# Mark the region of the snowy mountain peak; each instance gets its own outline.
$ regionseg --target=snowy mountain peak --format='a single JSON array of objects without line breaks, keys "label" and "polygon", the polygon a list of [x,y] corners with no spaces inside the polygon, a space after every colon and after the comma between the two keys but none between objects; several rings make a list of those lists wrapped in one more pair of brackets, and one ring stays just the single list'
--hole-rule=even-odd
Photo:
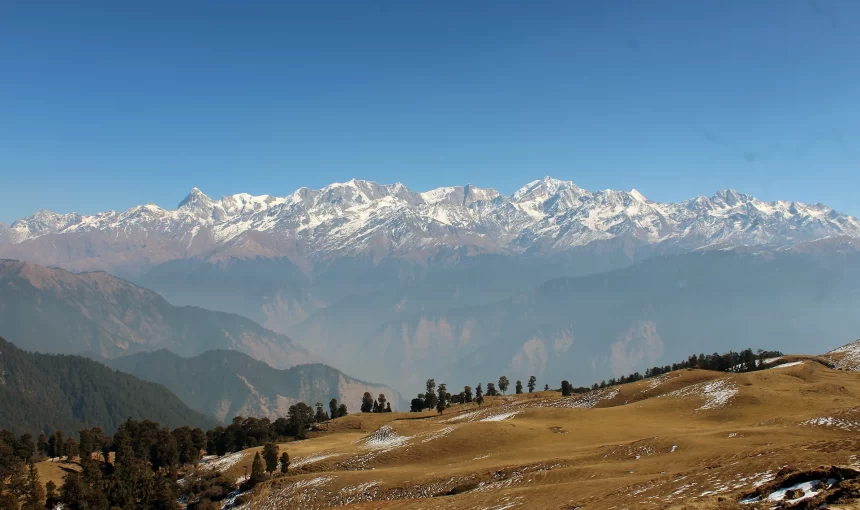
[{"label": "snowy mountain peak", "polygon": [[178,204],[177,208],[192,207],[205,203],[207,204],[211,203],[211,199],[198,188],[197,187],[193,187],[187,196]]},{"label": "snowy mountain peak", "polygon": [[195,187],[175,210],[166,210],[154,205],[138,206],[121,213],[112,211],[86,216],[41,210],[3,230],[6,245],[51,234],[106,233],[105,243],[128,236],[159,237],[159,244],[182,243],[175,253],[194,247],[202,253],[215,253],[222,248],[235,255],[286,256],[297,251],[304,257],[318,258],[372,253],[376,256],[403,255],[442,246],[467,247],[481,253],[555,252],[589,244],[594,241],[622,238],[649,244],[667,243],[689,249],[712,245],[792,245],[821,238],[844,236],[860,239],[860,221],[824,206],[785,201],[765,202],[731,189],[677,203],[653,203],[638,191],[587,191],[570,182],[546,177],[527,184],[508,197],[492,189],[469,185],[444,187],[416,194],[400,183],[386,185],[355,179],[316,190],[302,188],[285,197],[240,193],[213,200]]}]

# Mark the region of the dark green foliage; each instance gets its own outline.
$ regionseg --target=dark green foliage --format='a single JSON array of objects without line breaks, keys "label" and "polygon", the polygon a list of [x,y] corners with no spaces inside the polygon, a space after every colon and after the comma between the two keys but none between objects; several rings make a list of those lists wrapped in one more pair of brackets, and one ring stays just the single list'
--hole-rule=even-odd
[{"label": "dark green foliage", "polygon": [[348,409],[346,405],[344,404],[340,404],[338,408],[338,417],[343,417],[348,415]]},{"label": "dark green foliage", "polygon": [[521,381],[518,380],[517,379],[515,388],[516,394],[522,394],[523,392],[523,387]]},{"label": "dark green foliage", "polygon": [[376,403],[373,398],[369,392],[364,392],[361,403],[361,409],[360,407],[361,412],[372,412],[374,404]]},{"label": "dark green foliage", "polygon": [[572,389],[570,384],[567,380],[563,380],[561,383],[561,391],[563,396],[570,396],[572,392],[571,389]]},{"label": "dark green foliage", "polygon": [[218,471],[195,471],[185,477],[186,482],[182,489],[185,497],[189,502],[188,508],[198,510],[221,509],[222,505],[213,503],[225,500],[235,489],[234,483],[230,480],[222,473]]},{"label": "dark green foliage", "polygon": [[280,457],[279,461],[280,465],[280,472],[286,474],[288,471],[290,461],[289,456],[287,452],[283,452]]},{"label": "dark green foliage", "polygon": [[278,468],[278,458],[279,448],[277,444],[273,443],[265,443],[263,450],[263,457],[265,464],[265,470],[269,473],[274,473]]},{"label": "dark green foliage", "polygon": [[50,437],[47,444],[47,448],[48,456],[52,458],[56,457],[60,457],[64,455],[64,435],[62,431],[55,431]]},{"label": "dark green foliage", "polygon": [[435,393],[436,384],[434,379],[428,379],[426,382],[426,390],[424,395],[425,401],[424,407],[428,409],[433,409],[436,407],[438,399]]},{"label": "dark green foliage", "polygon": [[329,418],[325,412],[323,408],[323,404],[317,401],[316,406],[316,411],[314,419],[315,422],[320,423],[327,421]]},{"label": "dark green foliage", "polygon": [[74,438],[70,437],[66,441],[63,450],[63,455],[71,461],[75,457],[79,456],[79,446],[77,441]]},{"label": "dark green foliage", "polygon": [[486,396],[498,396],[499,394],[495,387],[494,383],[488,383],[487,386],[486,392]]},{"label": "dark green foliage", "polygon": [[258,451],[253,460],[251,473],[250,478],[248,484],[251,487],[253,487],[265,480],[265,476],[264,465],[261,457]]},{"label": "dark green foliage", "polygon": [[502,375],[499,379],[499,390],[504,394],[507,390],[509,386],[509,381],[507,377]]},{"label": "dark green foliage", "polygon": [[473,399],[472,388],[469,386],[465,386],[464,389],[463,395],[464,399],[463,402],[466,403],[471,403]]},{"label": "dark green foliage", "polygon": [[447,401],[448,395],[446,389],[446,385],[443,383],[439,385],[438,389],[437,404],[436,409],[439,414],[442,414],[444,410],[447,406]]},{"label": "dark green foliage", "polygon": [[388,403],[387,401],[386,406],[384,412],[392,412],[391,406],[389,401]]},{"label": "dark green foliage", "polygon": [[549,391],[549,385],[547,384],[545,384],[544,391]]},{"label": "dark green foliage", "polygon": [[479,383],[476,388],[475,402],[479,405],[479,406],[483,404],[484,399],[483,396],[483,392],[481,384]]},{"label": "dark green foliage", "polygon": [[338,417],[338,403],[337,399],[333,398],[332,398],[329,403],[329,415],[331,419],[334,419]]},{"label": "dark green foliage", "polygon": [[[48,432],[59,429],[73,431],[82,429],[86,423],[97,424],[110,431],[116,430],[117,426],[128,417],[140,418],[149,417],[176,426],[187,424],[206,426],[214,425],[214,421],[188,408],[174,395],[160,385],[142,381],[133,376],[115,371],[97,362],[78,356],[37,354],[23,351],[0,337],[0,372],[5,372],[6,384],[0,385],[0,427],[21,433]],[[62,447],[55,446],[47,455],[61,456]]]},{"label": "dark green foliage", "polygon": [[536,386],[536,380],[535,376],[530,376],[530,377],[528,381],[528,385],[529,393],[533,392]]},{"label": "dark green foliage", "polygon": [[377,399],[378,406],[376,412],[385,412],[386,398],[384,394],[380,394]]},{"label": "dark green foliage", "polygon": [[424,399],[420,398],[414,398],[411,402],[410,407],[410,411],[413,412],[419,412],[423,411],[424,407]]}]

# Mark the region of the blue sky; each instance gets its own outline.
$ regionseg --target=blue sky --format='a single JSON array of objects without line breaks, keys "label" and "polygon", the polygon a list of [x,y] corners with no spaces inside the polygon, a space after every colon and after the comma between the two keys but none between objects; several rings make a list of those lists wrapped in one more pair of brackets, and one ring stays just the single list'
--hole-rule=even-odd
[{"label": "blue sky", "polygon": [[766,198],[821,202],[860,216],[860,2],[853,0],[678,0],[402,2],[392,1],[294,2],[188,2],[4,2],[0,12],[0,221],[10,222],[42,208],[89,213],[150,202],[173,208],[194,185],[214,197],[240,192],[286,194],[301,186],[317,187],[355,177],[388,183],[399,181],[416,190],[470,183],[510,193],[526,182],[547,175],[571,180],[588,189],[638,189],[654,200],[678,200],[731,187]]}]

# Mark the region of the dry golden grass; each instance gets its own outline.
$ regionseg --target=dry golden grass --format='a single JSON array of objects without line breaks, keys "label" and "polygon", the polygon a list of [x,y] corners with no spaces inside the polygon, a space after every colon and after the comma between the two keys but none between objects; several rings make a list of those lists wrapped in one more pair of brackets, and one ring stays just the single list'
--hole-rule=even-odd
[{"label": "dry golden grass", "polygon": [[[796,364],[745,374],[731,374],[687,369],[652,379],[564,399],[555,391],[487,398],[483,406],[472,404],[453,406],[444,412],[356,414],[328,422],[326,430],[312,433],[309,440],[280,444],[292,459],[290,474],[260,485],[249,495],[251,509],[346,507],[356,509],[398,508],[411,509],[607,509],[662,508],[700,510],[755,509],[758,505],[739,505],[739,498],[754,491],[757,483],[768,489],[785,475],[833,465],[860,467],[860,373],[827,368],[827,359],[796,355],[782,361]],[[249,471],[256,447],[234,455],[224,474],[237,480]],[[40,462],[41,480],[61,483],[66,469],[79,469],[77,464]],[[856,502],[842,501],[828,508],[858,509]]]},{"label": "dry golden grass", "polygon": [[[322,508],[341,505],[350,508],[463,509],[486,508],[667,508],[714,509],[739,507],[738,498],[788,465],[799,471],[823,465],[860,465],[860,373],[832,370],[810,357],[791,357],[802,364],[746,374],[729,374],[688,370],[603,391],[601,401],[588,394],[564,399],[556,392],[489,398],[481,408],[473,404],[452,407],[443,413],[354,415],[333,421],[326,432],[317,433],[311,440],[282,444],[294,463],[289,476],[266,483],[252,495],[252,508]],[[230,472],[238,475],[251,464],[253,449]],[[549,407],[590,400],[595,404],[592,408]],[[700,393],[706,385],[715,391],[711,402]],[[381,436],[377,444],[366,442],[372,436]],[[502,421],[479,421],[494,416]]]}]

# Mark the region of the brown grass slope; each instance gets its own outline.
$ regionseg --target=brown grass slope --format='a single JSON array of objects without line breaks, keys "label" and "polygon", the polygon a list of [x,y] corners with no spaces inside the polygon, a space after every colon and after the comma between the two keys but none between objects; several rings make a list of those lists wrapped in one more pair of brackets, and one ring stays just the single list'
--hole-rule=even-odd
[{"label": "brown grass slope", "polygon": [[[566,399],[554,391],[487,399],[484,405],[453,406],[444,413],[353,415],[330,422],[328,431],[315,433],[313,439],[280,445],[293,459],[290,475],[267,482],[252,491],[250,508],[411,508],[415,509],[588,508],[734,508],[740,497],[781,482],[785,475],[832,464],[860,469],[860,373],[831,369],[813,357],[786,357],[786,365],[743,375],[690,370]],[[248,470],[255,450],[244,451],[229,473],[238,477]]]}]

